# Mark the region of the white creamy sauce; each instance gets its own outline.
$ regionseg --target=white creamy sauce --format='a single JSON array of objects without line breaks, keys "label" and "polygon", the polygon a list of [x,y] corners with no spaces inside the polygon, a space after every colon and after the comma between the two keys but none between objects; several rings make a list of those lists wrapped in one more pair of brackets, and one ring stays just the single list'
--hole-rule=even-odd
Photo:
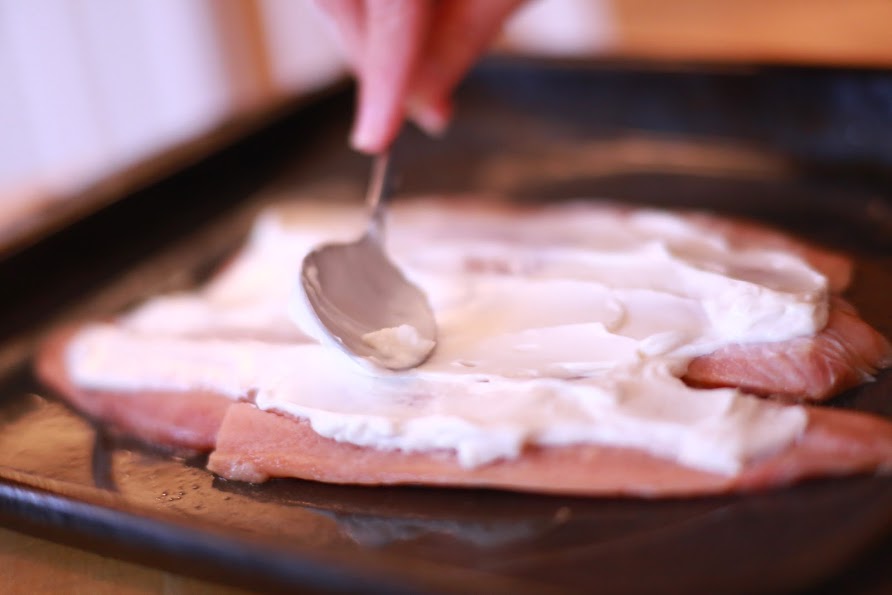
[{"label": "white creamy sauce", "polygon": [[[693,389],[680,380],[690,359],[729,344],[785,340],[815,333],[827,323],[827,280],[795,255],[763,249],[731,249],[723,237],[674,215],[650,211],[625,212],[582,204],[566,205],[523,216],[453,210],[422,202],[396,208],[389,230],[390,251],[407,275],[427,292],[438,322],[438,347],[430,359],[414,371],[394,372],[360,366],[339,350],[310,339],[319,329],[305,328],[303,335],[285,321],[289,309],[298,322],[310,319],[294,289],[302,256],[318,242],[356,238],[363,226],[361,210],[306,205],[263,215],[241,257],[199,293],[153,299],[115,325],[97,324],[82,331],[70,345],[67,362],[74,382],[85,387],[120,391],[209,389],[236,398],[253,398],[258,407],[307,419],[317,433],[333,439],[376,448],[414,451],[451,450],[467,468],[518,455],[525,445],[566,445],[586,443],[636,448],[703,470],[733,475],[748,460],[778,450],[802,435],[808,419],[804,408],[773,404],[731,389]],[[395,350],[421,348],[408,329],[382,329],[366,339]]]},{"label": "white creamy sauce", "polygon": [[380,365],[389,369],[399,370],[412,367],[424,360],[427,355],[435,346],[435,342],[423,337],[415,326],[403,324],[396,327],[383,328],[366,334],[362,336],[362,341],[374,350],[376,354],[372,359]]}]

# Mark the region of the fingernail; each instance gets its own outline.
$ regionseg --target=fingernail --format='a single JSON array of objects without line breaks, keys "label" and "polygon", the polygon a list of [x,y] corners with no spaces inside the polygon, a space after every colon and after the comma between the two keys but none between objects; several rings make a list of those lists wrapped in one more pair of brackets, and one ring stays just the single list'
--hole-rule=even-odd
[{"label": "fingernail", "polygon": [[410,119],[428,135],[436,137],[442,136],[446,131],[449,125],[451,118],[451,107],[447,104],[436,106],[429,102],[423,101],[416,99],[412,99],[407,104],[407,112]]},{"label": "fingernail", "polygon": [[381,149],[380,145],[382,136],[381,125],[381,119],[378,107],[363,94],[363,90],[361,87],[357,99],[357,111],[350,135],[349,142],[352,148],[358,151],[366,153],[375,153]]},{"label": "fingernail", "polygon": [[374,153],[376,149],[374,136],[368,125],[364,124],[362,118],[358,117],[351,132],[349,140],[350,145],[354,150],[366,153]]}]

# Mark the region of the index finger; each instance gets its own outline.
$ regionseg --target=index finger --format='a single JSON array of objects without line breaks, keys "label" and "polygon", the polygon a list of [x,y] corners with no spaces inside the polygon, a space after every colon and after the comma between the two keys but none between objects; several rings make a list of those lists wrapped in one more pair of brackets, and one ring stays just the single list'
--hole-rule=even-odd
[{"label": "index finger", "polygon": [[351,145],[362,152],[375,153],[385,150],[393,140],[402,124],[407,90],[422,47],[422,41],[427,31],[431,5],[430,0],[389,0],[385,2],[365,0],[366,22],[365,41],[358,71],[359,89],[357,118],[351,137]]}]

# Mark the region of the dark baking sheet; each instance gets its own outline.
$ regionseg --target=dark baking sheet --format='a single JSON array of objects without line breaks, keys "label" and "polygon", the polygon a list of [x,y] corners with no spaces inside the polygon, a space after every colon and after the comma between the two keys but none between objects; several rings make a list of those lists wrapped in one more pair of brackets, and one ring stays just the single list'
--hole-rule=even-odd
[{"label": "dark baking sheet", "polygon": [[[6,525],[101,552],[220,581],[262,589],[362,590],[424,592],[504,592],[597,591],[607,593],[883,592],[892,588],[892,479],[867,477],[814,481],[792,488],[742,496],[656,501],[548,497],[481,490],[342,487],[291,480],[256,486],[222,481],[203,470],[203,460],[183,460],[110,438],[56,401],[31,379],[28,359],[41,333],[60,321],[112,313],[155,293],[195,285],[237,248],[258,208],[286,197],[307,200],[345,200],[360,195],[368,163],[344,149],[351,106],[349,93],[337,93],[318,103],[297,105],[271,123],[155,184],[145,185],[53,236],[0,262],[0,332],[0,520]],[[399,147],[403,195],[437,192],[506,194],[520,200],[602,197],[662,206],[703,208],[762,219],[853,254],[859,270],[850,298],[879,330],[892,337],[892,186],[889,175],[892,111],[889,73],[775,69],[733,72],[502,62],[478,70],[459,96],[460,118],[446,137],[435,143],[409,131]],[[892,417],[892,373],[836,399],[831,405],[864,409]]]}]

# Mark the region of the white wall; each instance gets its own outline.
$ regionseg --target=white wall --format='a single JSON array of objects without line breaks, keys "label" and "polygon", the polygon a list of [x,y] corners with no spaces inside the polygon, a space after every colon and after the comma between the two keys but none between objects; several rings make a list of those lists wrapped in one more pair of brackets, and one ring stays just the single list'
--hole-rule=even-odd
[{"label": "white wall", "polygon": [[[0,0],[0,225],[31,210],[55,194],[61,194],[211,127],[237,109],[254,106],[266,98],[296,93],[321,85],[344,73],[344,62],[327,23],[307,0],[173,0]],[[508,47],[551,53],[589,51],[601,47],[609,37],[604,0],[537,0],[529,3],[510,24],[506,36]],[[252,60],[262,60],[262,76],[252,69]],[[253,15],[258,22],[246,22],[245,15]]]}]

